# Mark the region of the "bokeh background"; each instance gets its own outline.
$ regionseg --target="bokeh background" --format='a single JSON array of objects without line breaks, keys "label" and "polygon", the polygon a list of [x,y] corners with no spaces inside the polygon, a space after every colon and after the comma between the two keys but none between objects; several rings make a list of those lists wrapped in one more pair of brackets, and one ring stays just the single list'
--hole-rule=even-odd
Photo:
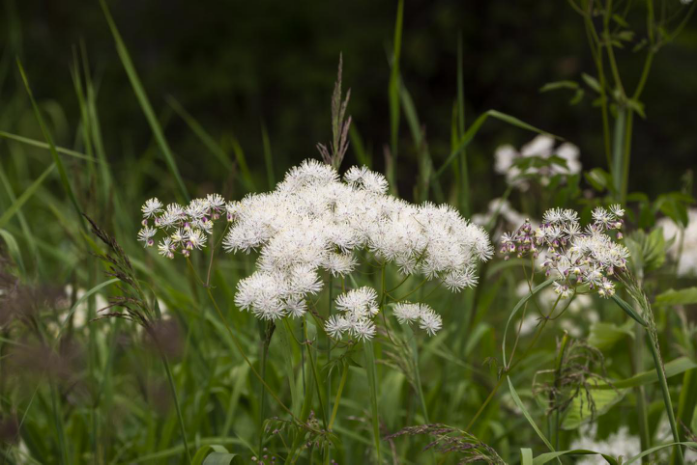
[{"label": "bokeh background", "polygon": [[[383,147],[390,139],[388,99],[389,62],[397,2],[368,0],[316,1],[121,0],[108,2],[151,100],[163,123],[185,180],[213,191],[222,180],[219,165],[181,119],[174,115],[165,98],[172,96],[230,151],[234,137],[245,151],[253,172],[263,177],[262,126],[267,130],[278,176],[304,158],[318,156],[314,144],[331,139],[329,103],[340,53],[344,57],[344,85],[352,89],[349,113],[377,169],[384,167]],[[466,110],[469,121],[490,108],[505,112],[579,145],[584,168],[605,167],[599,112],[589,91],[579,104],[569,105],[573,91],[538,92],[547,81],[581,80],[581,72],[594,73],[582,20],[565,2],[447,1],[408,0],[405,7],[401,76],[412,96],[436,165],[449,155],[452,108],[457,94],[457,37],[462,36]],[[70,71],[77,50],[84,45],[99,88],[98,104],[107,154],[120,180],[127,180],[128,165],[120,161],[142,153],[152,142],[151,133],[116,53],[114,43],[97,0],[3,0],[0,22],[4,53],[0,102],[4,107],[25,96],[13,56],[22,58],[37,99],[48,109],[59,144],[73,147],[80,112]],[[675,188],[682,174],[697,166],[697,22],[693,19],[678,38],[658,53],[644,95],[647,120],[637,118],[629,190],[642,189],[652,197]],[[533,135],[495,121],[487,122],[469,149],[475,209],[503,191],[506,181],[493,173],[493,152],[500,143],[524,144]],[[30,106],[17,104],[18,113],[4,112],[2,128],[41,139]],[[400,136],[404,141],[397,179],[408,188],[417,171],[410,135],[403,117]],[[631,88],[639,75],[645,53],[627,46],[618,60]],[[643,39],[643,15],[638,12],[634,44]],[[346,164],[356,162],[351,149]],[[151,183],[171,182],[152,176]]]}]

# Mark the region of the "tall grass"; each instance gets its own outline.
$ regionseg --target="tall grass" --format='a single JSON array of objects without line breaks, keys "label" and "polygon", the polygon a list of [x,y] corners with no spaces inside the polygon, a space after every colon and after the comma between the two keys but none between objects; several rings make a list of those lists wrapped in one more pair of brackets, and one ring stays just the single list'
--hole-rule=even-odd
[{"label": "tall grass", "polygon": [[[624,426],[641,439],[642,450],[630,460],[680,463],[696,444],[697,358],[694,323],[687,316],[697,302],[696,282],[676,276],[661,230],[653,228],[658,211],[680,223],[692,199],[688,193],[670,193],[654,202],[629,192],[629,173],[635,116],[648,117],[640,100],[657,51],[685,28],[697,2],[680,10],[680,20],[667,29],[648,1],[646,61],[632,93],[623,80],[615,38],[624,13],[610,2],[597,12],[592,1],[569,2],[585,24],[596,76],[584,80],[598,95],[600,125],[608,164],[586,174],[593,198],[577,196],[552,205],[577,208],[588,217],[593,206],[615,200],[627,206],[634,277],[615,300],[595,299],[578,313],[566,312],[573,302],[545,309],[542,294],[552,281],[529,275],[532,263],[524,259],[495,260],[480,268],[480,286],[471,295],[455,296],[436,285],[401,276],[396,265],[366,270],[354,281],[332,278],[317,299],[318,315],[263,323],[234,305],[235,285],[253,271],[253,256],[220,254],[213,246],[192,259],[169,261],[136,244],[140,205],[149,197],[185,201],[201,189],[182,167],[184,159],[169,145],[167,125],[158,116],[171,109],[186,127],[205,161],[216,168],[215,186],[231,182],[235,197],[273,189],[287,163],[273,144],[273,132],[260,122],[264,171],[254,172],[234,133],[214,134],[173,97],[147,92],[105,0],[99,0],[132,94],[153,135],[149,146],[107,145],[100,120],[99,89],[86,45],[80,47],[70,68],[80,119],[63,124],[48,102],[32,93],[32,79],[19,60],[14,73],[9,57],[23,54],[17,39],[9,40],[0,62],[0,231],[1,242],[0,309],[0,463],[116,464],[121,463],[286,463],[459,463],[463,460],[531,464],[572,463],[581,456],[597,454],[610,463],[619,463],[612,451],[572,450],[572,443],[594,423],[601,438]],[[467,117],[462,45],[458,44],[450,139],[447,154],[429,148],[421,106],[402,81],[404,10],[410,4],[398,1],[385,100],[390,112],[387,175],[396,194],[400,160],[412,155],[418,170],[414,192],[400,193],[419,202],[449,202],[468,218],[475,210],[470,152],[484,123],[509,126],[523,134],[552,136],[532,114],[511,116],[498,108]],[[337,293],[366,284],[380,290],[381,304],[393,288],[427,302],[442,315],[447,325],[432,339],[391,321],[381,337],[339,351],[322,327]],[[582,365],[598,378],[563,392],[562,376],[573,339],[601,354],[603,363]],[[85,214],[117,241],[109,249],[132,267],[133,277],[122,275],[83,218]],[[360,133],[361,121],[355,121],[343,136],[350,139],[349,156],[369,166],[374,157]],[[136,315],[118,319],[107,299],[147,310],[146,324]],[[32,115],[36,137],[21,133],[17,115]],[[523,206],[525,194],[511,188],[501,195]],[[498,210],[487,226],[493,234],[504,222]],[[531,333],[522,332],[526,315],[535,317]],[[660,437],[662,420],[669,423],[669,437]],[[583,318],[590,310],[598,313],[599,322]],[[519,295],[520,283],[527,283],[528,291]],[[639,226],[647,214],[646,234]]]}]

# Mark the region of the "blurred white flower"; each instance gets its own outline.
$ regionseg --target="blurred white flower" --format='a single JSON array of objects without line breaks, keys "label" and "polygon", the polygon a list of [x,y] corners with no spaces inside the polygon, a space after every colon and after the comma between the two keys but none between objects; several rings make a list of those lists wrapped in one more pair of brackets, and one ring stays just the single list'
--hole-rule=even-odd
[{"label": "blurred white flower", "polygon": [[395,316],[400,323],[407,324],[414,322],[418,322],[420,328],[424,330],[432,336],[442,328],[442,318],[429,306],[424,304],[404,302],[395,305],[393,311]]},{"label": "blurred white flower", "polygon": [[662,227],[664,236],[668,240],[674,239],[673,243],[668,250],[669,255],[678,262],[677,270],[678,276],[697,276],[697,209],[689,209],[688,214],[689,223],[684,232],[682,248],[680,252],[680,228],[670,218],[664,218],[658,221],[657,226]]},{"label": "blurred white flower", "polygon": [[[621,426],[617,432],[610,434],[605,440],[597,438],[597,426],[594,424],[588,427],[583,427],[579,429],[580,437],[572,441],[570,449],[587,449],[602,453],[618,458],[628,459],[640,453],[641,451],[641,445],[639,437],[630,435],[627,426]],[[576,463],[586,465],[605,464],[606,462],[601,455],[588,455],[586,456],[579,456]]]},{"label": "blurred white flower", "polygon": [[[521,147],[520,153],[510,144],[499,146],[495,152],[494,171],[499,174],[505,175],[508,183],[522,190],[526,190],[529,186],[528,179],[532,177],[537,177],[543,185],[548,184],[552,176],[559,175],[571,175],[581,173],[582,165],[579,160],[580,154],[579,148],[570,143],[565,142],[555,149],[553,137],[546,135],[538,135],[533,140]],[[545,163],[545,166],[529,166],[522,168],[516,165],[518,160],[534,157],[544,161],[549,159],[555,155],[565,161],[566,167],[556,163]]]}]

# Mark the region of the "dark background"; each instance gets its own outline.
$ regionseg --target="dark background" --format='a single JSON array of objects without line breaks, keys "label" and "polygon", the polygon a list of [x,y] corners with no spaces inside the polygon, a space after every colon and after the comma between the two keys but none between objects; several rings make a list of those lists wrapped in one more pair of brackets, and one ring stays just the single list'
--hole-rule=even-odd
[{"label": "dark background", "polygon": [[[219,166],[182,121],[168,110],[165,96],[174,96],[217,139],[233,133],[244,149],[254,172],[263,173],[261,124],[267,126],[278,176],[290,165],[317,155],[315,143],[330,140],[329,105],[339,54],[343,53],[345,86],[353,89],[349,112],[379,170],[383,165],[382,146],[390,140],[388,100],[389,63],[397,2],[368,0],[334,1],[111,0],[109,4],[152,103],[166,125],[166,133],[186,181],[200,182],[220,179]],[[489,109],[500,110],[569,140],[580,146],[583,168],[605,167],[599,109],[593,107],[591,91],[578,105],[570,106],[572,91],[538,92],[545,83],[565,79],[581,81],[581,72],[595,75],[581,18],[563,1],[405,1],[401,73],[417,109],[437,166],[449,153],[452,107],[457,94],[457,35],[462,33],[467,120]],[[114,48],[114,43],[97,0],[4,0],[1,31],[7,47],[21,56],[38,99],[56,101],[64,111],[68,127],[60,143],[71,146],[80,116],[70,71],[75,49],[83,42],[100,89],[98,103],[107,152],[116,170],[123,153],[141,153],[151,142],[151,133]],[[693,18],[676,41],[664,47],[657,56],[643,98],[648,120],[636,118],[629,191],[642,190],[653,196],[677,188],[680,176],[697,165],[697,20]],[[520,146],[534,135],[491,120],[475,138],[469,152],[477,207],[503,190],[503,179],[493,173],[493,151],[499,143],[510,142]],[[416,170],[410,133],[402,116],[399,179],[409,184]],[[646,51],[632,52],[630,44],[618,57],[627,88],[634,89]],[[642,4],[630,19],[638,41],[646,36]],[[19,88],[15,75],[0,93],[0,101]],[[348,163],[356,162],[350,149]]]}]

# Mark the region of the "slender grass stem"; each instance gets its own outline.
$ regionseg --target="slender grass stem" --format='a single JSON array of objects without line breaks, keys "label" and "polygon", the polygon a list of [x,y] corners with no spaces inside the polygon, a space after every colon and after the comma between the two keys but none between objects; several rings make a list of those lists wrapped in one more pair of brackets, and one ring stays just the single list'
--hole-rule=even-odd
[{"label": "slender grass stem", "polygon": [[330,420],[327,429],[331,432],[337,414],[340,402],[341,396],[347,380],[349,363],[344,363],[342,374],[334,403]]},{"label": "slender grass stem", "polygon": [[[663,397],[666,412],[670,425],[673,438],[676,443],[680,442],[680,437],[675,416],[672,405],[670,394],[664,369],[659,350],[657,346],[658,342],[655,335],[649,331],[649,348],[651,352],[657,374],[659,379],[659,383]],[[684,459],[681,446],[676,444],[675,449],[676,456],[679,464],[684,464]]]},{"label": "slender grass stem", "polygon": [[[172,372],[166,355],[159,349],[161,359],[165,368],[171,392],[174,402],[181,434],[189,464],[192,460],[192,457],[186,433],[184,421]],[[158,346],[159,348],[159,342],[157,342]]]},{"label": "slender grass stem", "polygon": [[285,410],[296,422],[300,422],[293,413],[270,388],[263,378],[254,367],[253,365],[245,353],[240,342],[228,324],[212,293],[210,288],[207,288],[207,292],[219,316],[227,329],[233,343],[244,360],[258,380],[265,386],[269,393],[275,400],[283,410]]}]

